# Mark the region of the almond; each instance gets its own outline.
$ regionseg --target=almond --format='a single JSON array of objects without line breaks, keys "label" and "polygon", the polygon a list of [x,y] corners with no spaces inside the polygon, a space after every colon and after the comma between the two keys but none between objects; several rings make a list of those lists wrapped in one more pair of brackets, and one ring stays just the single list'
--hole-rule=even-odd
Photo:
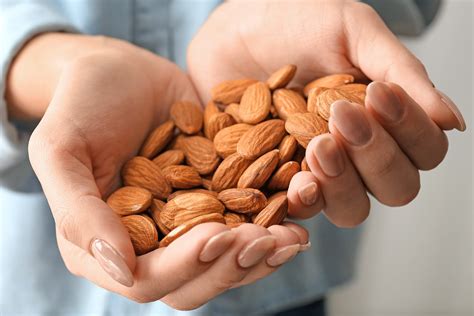
[{"label": "almond", "polygon": [[222,82],[213,88],[211,92],[213,101],[225,104],[236,103],[240,103],[242,96],[247,88],[251,85],[257,82],[257,80],[251,79],[237,79],[235,80],[229,80]]},{"label": "almond", "polygon": [[162,169],[168,166],[173,165],[180,165],[184,162],[185,156],[183,151],[178,149],[171,149],[162,153],[155,158],[154,157],[153,161],[158,167]]},{"label": "almond", "polygon": [[237,103],[230,103],[224,110],[224,112],[232,116],[236,122],[237,123],[242,123],[242,120],[239,115],[239,106],[241,106]]},{"label": "almond", "polygon": [[144,157],[137,156],[128,161],[123,167],[122,172],[123,181],[126,186],[134,186],[146,189],[152,193],[155,198],[162,199],[166,199],[171,192],[171,187],[158,167],[150,160]]},{"label": "almond", "polygon": [[202,186],[207,190],[212,190],[212,179],[208,178],[202,178]]},{"label": "almond", "polygon": [[337,87],[337,89],[350,92],[351,93],[357,96],[359,99],[364,100],[365,100],[366,94],[367,85],[359,83],[350,83],[352,84],[347,84],[340,86]]},{"label": "almond", "polygon": [[207,214],[196,217],[179,226],[174,229],[161,240],[158,247],[166,247],[174,241],[196,226],[200,224],[208,222],[226,223],[222,214],[214,213],[210,213],[212,214]]},{"label": "almond", "polygon": [[201,193],[210,195],[216,198],[217,198],[218,193],[213,191],[209,191],[208,189],[196,188],[198,189],[194,189],[180,190],[176,191],[169,195],[167,201],[171,201],[173,199],[177,196],[187,193]]},{"label": "almond", "polygon": [[242,225],[243,224],[245,223],[243,222],[236,222],[234,223],[226,223],[226,225],[227,227],[233,229],[231,228],[236,228]]},{"label": "almond", "polygon": [[318,97],[321,93],[329,89],[330,88],[316,87],[318,88],[311,89],[309,92],[307,102],[307,108],[308,112],[312,112],[317,113],[318,111],[318,107],[317,103]]},{"label": "almond", "polygon": [[252,128],[252,125],[241,123],[224,128],[217,133],[214,139],[214,143],[216,151],[221,157],[225,158],[230,155],[236,152],[237,148],[237,144],[241,138],[246,132]]},{"label": "almond", "polygon": [[274,193],[267,198],[267,205],[277,198],[281,197],[279,196],[285,196],[286,198],[287,194],[287,190],[283,190],[285,191],[279,191],[275,193]]},{"label": "almond", "polygon": [[279,150],[274,150],[265,154],[252,163],[243,173],[238,182],[237,187],[240,188],[253,188],[258,189],[263,186],[265,182],[269,179],[272,173],[278,165],[279,157]]},{"label": "almond", "polygon": [[212,173],[216,169],[218,165],[220,160],[215,149],[213,142],[206,138],[201,136],[194,136],[183,139],[183,150],[185,154],[186,160],[189,165],[193,167],[197,170],[199,174],[204,175]]},{"label": "almond", "polygon": [[234,153],[223,160],[216,170],[212,178],[212,184],[211,186],[212,190],[219,192],[226,189],[231,188],[236,186],[240,177],[245,170],[249,167],[252,161],[241,157],[238,153]]},{"label": "almond", "polygon": [[125,186],[117,190],[110,195],[107,200],[107,204],[118,214],[122,216],[140,213],[146,210],[150,205],[152,201],[152,194],[147,190],[143,188],[129,186]]},{"label": "almond", "polygon": [[291,160],[295,153],[298,145],[296,140],[294,136],[290,135],[286,135],[282,140],[280,143],[278,148],[280,152],[280,160],[278,166],[280,166],[287,162]]},{"label": "almond", "polygon": [[307,113],[298,113],[293,115],[289,117],[285,124],[286,131],[290,134],[294,136],[300,145],[306,148],[311,139],[318,135],[328,132],[328,125],[326,121],[325,121],[315,113],[309,112]]},{"label": "almond", "polygon": [[271,90],[273,90],[284,87],[292,80],[296,72],[297,68],[295,65],[290,64],[283,67],[279,69],[270,75],[270,76],[267,80],[267,84]]},{"label": "almond", "polygon": [[149,212],[152,218],[158,227],[160,232],[165,235],[169,233],[170,232],[169,228],[164,225],[165,224],[161,222],[160,217],[160,213],[162,210],[165,204],[166,203],[162,201],[157,199],[153,199]]},{"label": "almond", "polygon": [[267,228],[273,225],[277,225],[281,223],[287,215],[288,207],[288,198],[284,195],[280,195],[270,201],[266,207],[254,218],[253,223]]},{"label": "almond", "polygon": [[305,99],[301,95],[294,91],[287,89],[279,89],[273,92],[273,103],[277,111],[279,118],[286,120],[289,115],[296,113],[303,113],[307,112],[307,107]]},{"label": "almond", "polygon": [[362,105],[365,102],[360,97],[356,95],[351,93],[351,92],[338,89],[329,89],[324,91],[319,94],[316,100],[317,114],[327,121],[329,120],[330,112],[330,108],[333,103],[338,100],[345,100],[349,102],[357,103]]},{"label": "almond", "polygon": [[278,169],[275,172],[270,179],[267,185],[268,189],[273,191],[280,190],[287,190],[289,186],[291,180],[294,175],[300,171],[300,166],[298,162],[293,161],[289,161],[284,164]]},{"label": "almond", "polygon": [[242,97],[239,107],[239,116],[243,122],[251,124],[256,124],[264,120],[268,115],[270,110],[271,102],[271,95],[270,91],[268,87],[265,83],[261,82],[257,82],[246,89]]},{"label": "almond", "polygon": [[178,101],[172,105],[170,111],[170,115],[171,119],[175,122],[176,126],[185,134],[193,134],[197,133],[201,129],[203,122],[203,114],[200,106],[192,102],[186,101]]},{"label": "almond", "polygon": [[229,126],[233,125],[237,122],[234,119],[230,114],[226,113],[217,113],[210,117],[210,118],[207,124],[205,124],[204,128],[205,136],[212,141],[217,133],[222,129]]},{"label": "almond", "polygon": [[145,141],[140,151],[140,156],[143,156],[147,158],[151,158],[155,156],[169,143],[172,138],[174,133],[175,125],[173,121],[170,120],[162,124],[152,131]]},{"label": "almond", "polygon": [[229,210],[240,213],[257,213],[265,207],[267,200],[264,194],[260,191],[256,189],[248,188],[231,188],[220,192],[217,197],[225,206]]},{"label": "almond", "polygon": [[163,174],[170,185],[174,188],[182,189],[186,189],[196,187],[201,185],[202,181],[200,176],[198,172],[192,167],[184,165],[172,165],[162,169]]},{"label": "almond", "polygon": [[203,119],[204,125],[205,126],[213,115],[216,114],[221,113],[217,105],[211,100],[206,105],[204,109]]},{"label": "almond", "polygon": [[354,82],[354,78],[352,75],[346,74],[332,74],[334,75],[329,75],[312,81],[305,86],[304,89],[304,93],[307,97],[308,95],[310,90],[317,87],[332,88],[334,88],[345,84]]},{"label": "almond", "polygon": [[281,141],[285,134],[285,125],[284,121],[277,119],[273,119],[261,123],[251,128],[244,134],[242,136],[238,142],[237,147],[237,152],[243,157],[249,159],[255,159],[275,148]]},{"label": "almond", "polygon": [[307,162],[306,158],[304,158],[301,163],[301,170],[304,171],[311,171]]},{"label": "almond", "polygon": [[226,224],[240,223],[244,223],[248,222],[248,217],[244,214],[232,212],[225,212],[224,215],[224,219]]},{"label": "almond", "polygon": [[141,255],[149,252],[157,248],[158,248],[158,232],[152,219],[147,216],[141,215],[130,215],[121,218],[122,222],[126,228],[130,236],[131,241],[136,254],[137,255]]}]

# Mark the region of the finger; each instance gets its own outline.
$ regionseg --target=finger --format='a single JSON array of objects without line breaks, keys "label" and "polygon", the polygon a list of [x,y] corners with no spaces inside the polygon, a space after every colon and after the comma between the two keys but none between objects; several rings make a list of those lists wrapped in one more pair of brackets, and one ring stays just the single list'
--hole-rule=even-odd
[{"label": "finger", "polygon": [[308,232],[305,228],[293,222],[288,221],[284,221],[281,225],[286,227],[290,229],[294,232],[296,233],[299,238],[299,242],[302,246],[300,250],[303,251],[310,247],[309,233]]},{"label": "finger", "polygon": [[316,178],[310,171],[301,171],[294,175],[290,182],[290,183],[287,195],[289,204],[288,214],[292,217],[302,219],[306,219],[314,216],[320,212],[324,206],[324,199]]},{"label": "finger", "polygon": [[448,145],[448,141],[444,132],[434,123],[417,103],[398,85],[391,83],[374,82],[370,84],[367,89],[366,106],[368,110],[394,139],[409,158],[418,169],[425,170],[433,169],[441,162],[447,153]]},{"label": "finger", "polygon": [[232,246],[228,251],[216,260],[208,270],[193,280],[187,283],[175,291],[166,296],[162,301],[176,309],[193,309],[198,307],[243,280],[252,268],[260,263],[274,249],[276,242],[276,238],[270,234],[268,230],[262,227],[252,224],[244,224],[232,230],[237,232],[237,237]]},{"label": "finger", "polygon": [[[96,258],[106,272],[116,281],[130,287],[133,283],[133,277],[131,272],[135,267],[135,254],[128,233],[119,218],[107,204],[102,200],[91,170],[91,161],[83,156],[76,156],[51,140],[50,136],[44,136],[40,125],[35,132],[31,139],[29,147],[30,159],[50,205],[56,224],[57,232],[66,239]],[[87,152],[86,145],[78,141],[69,148],[75,148],[75,153]],[[75,272],[80,274],[80,270]]]},{"label": "finger", "polygon": [[[330,130],[344,146],[348,155],[362,178],[366,186],[380,202],[390,206],[398,206],[406,204],[416,196],[420,188],[420,180],[418,170],[401,150],[393,139],[380,125],[375,119],[368,114],[364,107],[344,101],[338,101],[331,105],[329,126]],[[328,201],[325,195],[327,205]]]},{"label": "finger", "polygon": [[306,159],[311,171],[318,180],[321,186],[321,190],[324,196],[325,204],[324,213],[331,222],[339,227],[353,227],[361,223],[367,218],[370,208],[370,203],[365,188],[354,167],[342,147],[333,135],[329,134],[324,134],[314,138],[309,144],[306,153]]},{"label": "finger", "polygon": [[374,10],[368,5],[355,2],[348,5],[348,10],[352,10],[351,14],[344,14],[348,41],[348,45],[351,61],[373,80],[394,82],[406,90],[440,128],[447,130],[455,128],[459,130],[466,130],[465,122],[460,112],[452,101],[434,88],[423,65],[398,39],[386,26]]}]

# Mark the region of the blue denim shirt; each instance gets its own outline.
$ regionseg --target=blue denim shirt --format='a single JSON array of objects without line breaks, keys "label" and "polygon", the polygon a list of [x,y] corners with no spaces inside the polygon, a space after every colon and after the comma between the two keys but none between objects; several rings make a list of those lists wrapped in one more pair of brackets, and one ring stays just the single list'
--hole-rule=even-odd
[{"label": "blue denim shirt", "polygon": [[[301,223],[311,232],[312,249],[301,255],[272,275],[249,286],[228,291],[197,310],[190,312],[177,312],[159,302],[140,305],[102,289],[87,281],[71,275],[64,266],[56,245],[54,223],[44,196],[28,161],[26,147],[29,129],[8,121],[4,96],[6,74],[11,61],[27,40],[36,34],[47,31],[63,31],[102,34],[127,40],[172,60],[184,67],[186,47],[193,35],[220,0],[33,0],[29,1],[0,0],[0,204],[1,208],[0,235],[0,278],[0,311],[6,315],[68,314],[81,315],[178,315],[182,314],[203,315],[260,315],[274,312],[305,304],[324,296],[330,289],[349,280],[353,274],[360,229],[337,229],[322,216]],[[394,30],[406,34],[417,34],[431,21],[439,1],[407,0],[393,1],[369,1],[382,15]]]}]

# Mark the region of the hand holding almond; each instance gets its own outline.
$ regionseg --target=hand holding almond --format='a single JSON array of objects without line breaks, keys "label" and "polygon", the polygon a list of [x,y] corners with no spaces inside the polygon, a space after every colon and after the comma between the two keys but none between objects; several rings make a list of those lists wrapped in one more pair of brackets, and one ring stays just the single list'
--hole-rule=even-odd
[{"label": "hand holding almond", "polygon": [[[308,109],[315,109],[314,94],[324,93],[327,100],[341,100],[317,112],[319,117],[329,119],[329,133],[311,139],[305,136],[300,141],[309,142],[306,152],[306,163],[310,171],[298,172],[291,181],[288,193],[290,215],[305,218],[315,215],[323,208],[326,216],[335,224],[342,227],[350,227],[361,223],[368,215],[370,209],[368,191],[386,205],[395,206],[407,204],[416,196],[420,187],[419,170],[433,169],[442,161],[447,151],[448,143],[444,130],[465,129],[464,119],[451,100],[433,87],[423,66],[398,40],[386,27],[372,8],[354,1],[322,1],[300,2],[288,1],[269,2],[229,1],[219,7],[204,25],[191,44],[188,53],[188,61],[191,77],[203,101],[211,99],[211,88],[223,81],[231,79],[250,79],[266,81],[269,75],[285,64],[298,65],[298,72],[289,87],[301,89],[306,85],[303,92],[308,95]],[[323,91],[328,88],[334,88],[334,78],[325,78],[308,85],[312,80],[332,74],[346,74],[338,79],[362,82],[375,81],[368,86],[364,104],[344,97],[344,89]],[[291,128],[311,120],[311,115],[300,113],[293,118],[281,110],[279,114]],[[228,113],[235,113],[245,100],[231,100],[226,96],[219,102],[236,102],[228,107]],[[277,103],[293,92],[286,90],[273,92],[273,104],[278,111]],[[291,104],[292,111],[301,111],[301,100]]]}]

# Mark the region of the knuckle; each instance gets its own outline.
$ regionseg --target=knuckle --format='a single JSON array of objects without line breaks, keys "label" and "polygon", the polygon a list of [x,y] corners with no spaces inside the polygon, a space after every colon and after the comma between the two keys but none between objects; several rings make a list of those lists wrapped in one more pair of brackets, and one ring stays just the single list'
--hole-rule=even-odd
[{"label": "knuckle", "polygon": [[69,241],[74,242],[80,231],[76,218],[69,212],[59,209],[55,212],[60,215],[57,215],[56,224],[58,231],[65,239]]},{"label": "knuckle", "polygon": [[394,170],[394,166],[396,162],[398,154],[397,151],[399,149],[394,146],[389,146],[377,160],[373,167],[372,173],[378,176],[384,176],[388,174]]}]

